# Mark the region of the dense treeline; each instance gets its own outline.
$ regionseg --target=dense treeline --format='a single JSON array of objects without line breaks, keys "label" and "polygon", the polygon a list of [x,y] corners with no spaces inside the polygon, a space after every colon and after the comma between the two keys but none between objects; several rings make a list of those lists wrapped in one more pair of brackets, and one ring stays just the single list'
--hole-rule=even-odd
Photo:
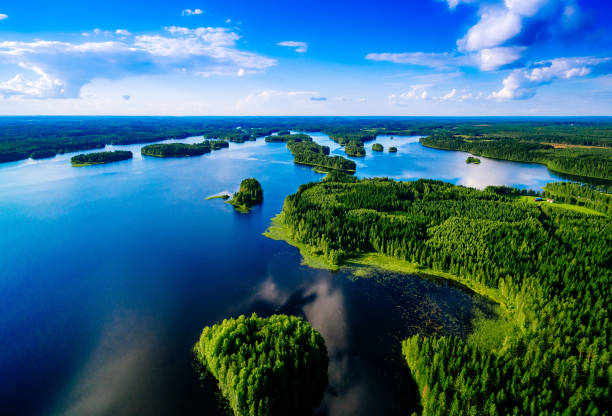
[{"label": "dense treeline", "polygon": [[378,143],[374,143],[372,146],[372,150],[375,151],[381,152],[384,151],[384,148],[382,144]]},{"label": "dense treeline", "polygon": [[[296,194],[286,197],[282,219],[296,241],[315,247],[330,261],[340,263],[342,259],[360,252],[376,252],[456,275],[458,279],[489,288],[508,309],[517,330],[508,334],[501,345],[489,349],[454,337],[434,338],[413,337],[404,343],[403,350],[421,394],[424,415],[588,415],[607,414],[611,390],[610,305],[612,301],[612,223],[609,218],[589,215],[557,207],[553,204],[538,205],[525,202],[502,187],[492,187],[482,191],[429,180],[404,183],[381,179],[348,182],[327,181],[302,185]],[[576,189],[571,185],[560,185],[565,195],[579,195],[599,204],[610,203],[607,196],[594,196],[585,189]],[[560,192],[557,186],[550,185],[548,192]]]},{"label": "dense treeline", "polygon": [[475,157],[469,156],[471,157],[467,157],[466,162],[468,164],[479,164],[481,163],[480,159],[479,159]]},{"label": "dense treeline", "polygon": [[248,210],[255,205],[263,202],[263,190],[260,183],[254,178],[247,178],[242,181],[239,188],[239,192],[235,193],[230,203],[239,209]]},{"label": "dense treeline", "polygon": [[520,140],[510,139],[497,140],[464,139],[452,136],[431,136],[420,139],[423,145],[440,149],[464,151],[477,155],[487,157],[522,162],[532,162],[544,164],[551,170],[568,174],[601,179],[612,180],[612,149],[587,148],[554,148],[550,145]]},{"label": "dense treeline", "polygon": [[550,183],[545,186],[544,191],[544,196],[553,199],[558,202],[569,203],[569,204],[583,206],[612,216],[612,194],[601,192],[595,187],[591,185],[566,182],[561,183]]},{"label": "dense treeline", "polygon": [[85,154],[76,155],[71,158],[71,162],[73,166],[83,166],[97,164],[101,164],[130,159],[134,156],[131,151],[110,151],[108,152],[97,152]]},{"label": "dense treeline", "polygon": [[177,139],[202,135],[207,139],[241,142],[267,136],[276,131],[286,134],[290,131],[323,131],[339,142],[355,139],[362,141],[372,140],[377,134],[396,135],[454,135],[458,137],[484,139],[518,139],[531,142],[612,147],[612,124],[608,119],[588,118],[560,119],[462,118],[340,117],[215,117],[1,117],[0,122],[0,162],[34,158],[50,157],[56,154],[103,147],[107,144],[125,144],[148,143],[172,138]]},{"label": "dense treeline", "polygon": [[311,137],[305,134],[282,134],[284,135],[278,134],[280,135],[272,135],[265,138],[265,142],[272,142],[285,143],[291,141],[299,142],[302,141],[312,141]]},{"label": "dense treeline", "polygon": [[194,349],[198,361],[206,371],[216,378],[220,389],[236,416],[309,415],[318,405],[327,386],[327,374],[328,360],[326,347],[322,336],[306,322],[294,316],[274,315],[268,318],[261,318],[254,314],[250,317],[241,316],[236,319],[228,319],[211,327],[205,327]]},{"label": "dense treeline", "polygon": [[222,148],[226,148],[230,145],[224,141],[215,141],[205,140],[202,142],[193,144],[177,143],[165,143],[148,145],[141,148],[141,154],[146,156],[163,157],[181,157],[196,156],[211,152],[211,150],[217,150]]},{"label": "dense treeline", "polygon": [[476,124],[462,123],[452,126],[445,126],[436,133],[443,132],[465,138],[469,137],[498,140],[507,139],[517,139],[534,142],[584,146],[593,146],[612,147],[612,126],[609,121],[592,122],[576,121],[569,120],[557,122],[548,120],[537,122],[493,122],[484,124],[480,123]]},{"label": "dense treeline", "polygon": [[371,133],[364,133],[353,132],[349,133],[337,134],[331,133],[329,135],[330,139],[334,141],[343,146],[351,142],[359,142],[363,144],[364,142],[371,141],[376,139],[376,135]]},{"label": "dense treeline", "polygon": [[311,141],[290,141],[286,143],[294,158],[294,163],[312,166],[325,170],[338,170],[346,172],[354,173],[356,169],[356,164],[352,161],[339,156],[329,156],[330,150],[328,146],[323,146]]}]

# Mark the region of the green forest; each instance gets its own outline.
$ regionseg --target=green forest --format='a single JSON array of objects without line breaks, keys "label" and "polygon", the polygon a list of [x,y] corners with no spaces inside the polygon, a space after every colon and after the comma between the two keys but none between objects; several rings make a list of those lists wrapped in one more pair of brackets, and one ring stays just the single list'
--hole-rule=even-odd
[{"label": "green forest", "polygon": [[372,146],[372,149],[373,151],[382,152],[384,151],[384,148],[382,144],[378,143],[374,143]]},{"label": "green forest", "polygon": [[397,153],[397,148],[392,146],[390,147],[389,147],[388,151],[391,153]]},{"label": "green forest", "polygon": [[337,128],[330,131],[326,129],[326,133],[329,134],[331,140],[332,140],[343,146],[345,152],[348,156],[355,157],[364,157],[366,153],[365,151],[364,142],[375,140],[376,135],[371,133],[355,132],[339,133]]},{"label": "green forest", "polygon": [[146,156],[161,157],[183,157],[196,156],[211,152],[211,150],[216,150],[229,147],[229,143],[225,141],[217,141],[205,140],[202,142],[193,144],[175,143],[166,143],[149,145],[142,147],[141,154]]},{"label": "green forest", "polygon": [[131,151],[110,151],[108,152],[97,152],[85,154],[80,154],[72,157],[71,162],[72,166],[79,167],[97,164],[103,164],[130,159],[134,156]]},{"label": "green forest", "polygon": [[363,142],[354,140],[349,140],[349,141],[345,143],[344,148],[345,153],[349,156],[354,157],[364,157],[366,154],[365,148]]},{"label": "green forest", "polygon": [[469,156],[471,157],[467,157],[466,162],[468,164],[480,164],[481,162],[481,160],[475,157]]},{"label": "green forest", "polygon": [[265,138],[265,142],[276,143],[285,143],[291,141],[299,142],[304,141],[312,141],[311,137],[305,134],[280,134],[276,135],[271,135]]},{"label": "green forest", "polygon": [[[450,138],[467,142],[476,141],[509,142],[513,147],[517,143],[526,142],[546,147],[537,147],[543,154],[550,153],[551,144],[577,146],[590,146],[602,148],[578,148],[558,149],[553,158],[539,154],[525,159],[524,149],[510,152],[487,149],[499,158],[510,156],[515,160],[544,163],[555,171],[581,175],[592,170],[597,174],[583,176],[606,178],[599,173],[609,171],[609,155],[604,151],[612,148],[612,123],[603,119],[578,117],[573,119],[537,118],[455,118],[433,117],[424,118],[384,117],[234,117],[221,118],[199,117],[31,117],[2,117],[0,121],[0,163],[32,158],[45,158],[64,153],[101,148],[108,144],[127,144],[148,143],[170,139],[181,139],[194,136],[202,136],[206,139],[240,143],[269,136],[276,131],[281,136],[288,135],[289,131],[322,132],[343,146],[350,141],[365,142],[374,140],[377,135],[417,135]],[[576,166],[567,160],[577,155],[581,160]],[[592,169],[587,166],[595,163],[604,165]]]},{"label": "green forest", "polygon": [[233,205],[236,209],[247,212],[254,206],[263,202],[263,196],[264,198],[263,190],[260,183],[254,178],[248,178],[241,181],[239,191],[235,193],[232,199],[228,202]]},{"label": "green forest", "polygon": [[294,163],[304,165],[313,166],[324,171],[336,170],[351,173],[356,172],[356,163],[341,156],[329,156],[330,149],[326,146],[322,146],[312,141],[288,141],[287,145],[294,158]]},{"label": "green forest", "polygon": [[551,145],[517,139],[489,139],[471,138],[467,139],[454,136],[441,136],[435,135],[420,139],[421,143],[425,146],[441,149],[462,151],[485,157],[522,162],[532,162],[544,164],[552,171],[585,177],[612,180],[612,148],[581,148],[577,147],[563,148],[555,148]]},{"label": "green forest", "polygon": [[[489,187],[482,191],[431,180],[397,182],[385,179],[345,180],[340,174],[321,182],[302,185],[296,193],[287,197],[280,217],[292,240],[310,247],[331,263],[341,264],[362,253],[376,253],[442,272],[500,303],[512,324],[509,328],[489,325],[486,333],[464,340],[454,337],[413,337],[403,342],[403,353],[421,394],[423,415],[599,415],[608,413],[612,370],[610,343],[611,328],[609,306],[612,302],[612,222],[606,215],[590,215],[552,203],[537,204],[524,199],[527,192],[505,187]],[[569,202],[588,204],[601,212],[610,212],[610,196],[600,194],[594,189],[575,184],[547,185],[546,193]]]},{"label": "green forest", "polygon": [[274,315],[268,318],[262,318],[254,314],[249,317],[241,316],[235,319],[226,319],[220,323],[203,329],[201,336],[194,348],[197,361],[202,365],[204,372],[216,378],[220,390],[236,416],[305,415],[312,414],[312,410],[319,405],[328,382],[327,371],[328,363],[327,350],[322,336],[307,322],[297,317],[282,315]]}]

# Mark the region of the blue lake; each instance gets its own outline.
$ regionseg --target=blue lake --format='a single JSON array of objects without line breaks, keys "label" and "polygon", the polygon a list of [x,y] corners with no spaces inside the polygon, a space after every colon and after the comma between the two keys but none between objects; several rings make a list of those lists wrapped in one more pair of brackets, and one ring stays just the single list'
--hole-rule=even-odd
[{"label": "blue lake", "polygon": [[[400,355],[400,340],[415,333],[468,335],[475,312],[493,313],[493,305],[469,292],[446,283],[378,271],[370,278],[355,278],[349,269],[338,273],[302,267],[299,252],[283,242],[270,240],[260,235],[282,207],[284,198],[304,183],[323,178],[308,167],[294,165],[287,146],[258,139],[198,157],[165,159],[140,157],[140,145],[106,147],[134,151],[134,160],[72,169],[69,160],[73,153],[48,159],[0,164],[0,401],[3,413],[17,415],[222,414],[213,388],[200,382],[194,370],[191,349],[203,327],[233,315],[256,312],[264,316],[276,312],[298,314],[309,320],[324,336],[330,354],[329,388],[317,413],[328,415],[395,415],[416,408],[418,395]],[[367,157],[356,159],[358,177],[383,176],[399,179],[434,178],[472,187],[503,184],[538,189],[548,182],[562,180],[543,166],[484,159],[480,165],[465,165],[466,153],[423,148],[416,137],[380,137],[376,140],[386,146],[383,153],[372,152],[367,142]],[[255,177],[263,184],[265,202],[247,215],[236,213],[228,203],[205,198],[223,191],[234,192],[245,177]],[[330,146],[333,154],[344,155],[342,149],[323,134],[312,133],[317,142]],[[397,146],[398,154],[387,153],[388,146]],[[189,138],[181,142],[198,142],[202,138]]]}]

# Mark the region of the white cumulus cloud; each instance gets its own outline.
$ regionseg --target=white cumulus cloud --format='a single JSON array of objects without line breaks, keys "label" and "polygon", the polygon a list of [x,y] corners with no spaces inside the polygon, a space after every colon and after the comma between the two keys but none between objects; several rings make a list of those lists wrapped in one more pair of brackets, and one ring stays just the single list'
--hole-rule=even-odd
[{"label": "white cumulus cloud", "polygon": [[203,10],[198,8],[194,9],[185,9],[182,11],[182,15],[185,16],[199,15],[203,14]]},{"label": "white cumulus cloud", "polygon": [[527,48],[515,46],[517,47],[500,47],[484,49],[480,50],[477,56],[479,68],[484,71],[496,70],[497,69],[517,61],[521,58],[523,51]]},{"label": "white cumulus cloud", "polygon": [[442,101],[446,101],[451,99],[454,98],[457,92],[457,90],[456,89],[452,89],[449,93],[445,94],[441,99]]},{"label": "white cumulus cloud", "polygon": [[124,29],[118,29],[114,32],[118,35],[125,36],[131,36],[131,34],[128,30]]},{"label": "white cumulus cloud", "polygon": [[162,34],[137,36],[105,41],[77,43],[58,41],[35,40],[31,42],[17,41],[0,41],[0,62],[18,65],[22,70],[11,79],[0,83],[0,94],[38,98],[79,98],[81,87],[96,78],[115,79],[144,74],[159,74],[177,72],[201,75],[241,75],[259,72],[277,63],[274,59],[238,49],[236,43],[239,38],[237,34],[225,28],[204,27],[193,29],[169,27]]},{"label": "white cumulus cloud", "polygon": [[501,44],[520,33],[522,26],[522,21],[520,15],[510,10],[500,7],[486,7],[480,10],[480,20],[476,25],[469,29],[466,35],[461,39],[457,43],[461,50],[472,51],[476,51],[501,45]]},{"label": "white cumulus cloud", "polygon": [[536,93],[538,87],[549,84],[556,80],[565,80],[590,75],[595,67],[605,62],[610,62],[611,58],[579,57],[577,58],[560,58],[538,62],[531,67],[518,69],[511,72],[510,75],[503,80],[503,88],[492,93],[489,98],[501,100],[514,100],[527,99],[533,97]]},{"label": "white cumulus cloud", "polygon": [[409,101],[416,100],[428,100],[428,88],[431,87],[431,84],[421,84],[419,85],[414,85],[410,87],[410,90],[400,94],[393,94],[388,97],[389,103],[393,105],[406,105]]},{"label": "white cumulus cloud", "polygon": [[307,51],[308,45],[306,42],[292,41],[285,41],[277,43],[277,45],[287,47],[294,48],[295,52],[300,53],[306,53]]},{"label": "white cumulus cloud", "polygon": [[0,14],[0,21],[3,20],[7,19],[8,17],[8,15],[4,14]]}]

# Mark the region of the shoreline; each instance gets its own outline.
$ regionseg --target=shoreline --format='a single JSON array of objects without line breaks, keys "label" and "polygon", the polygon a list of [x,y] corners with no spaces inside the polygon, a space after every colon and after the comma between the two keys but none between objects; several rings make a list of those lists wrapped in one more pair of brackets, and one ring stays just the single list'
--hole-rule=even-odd
[{"label": "shoreline", "polygon": [[557,169],[551,168],[546,161],[529,161],[514,159],[506,159],[488,156],[472,152],[456,149],[451,149],[429,145],[419,142],[424,147],[439,150],[468,153],[475,156],[487,158],[487,159],[530,164],[537,164],[545,166],[550,172],[560,175],[564,175],[568,177],[572,180],[585,182],[579,179],[583,178],[589,181],[601,181],[605,183],[612,183],[612,178],[604,178],[596,176],[586,176],[573,172],[569,172]]},{"label": "shoreline", "polygon": [[262,234],[266,237],[278,241],[282,241],[298,249],[302,258],[302,264],[309,267],[334,271],[338,271],[344,268],[357,267],[374,267],[393,272],[416,275],[423,278],[431,277],[444,279],[458,284],[496,303],[507,314],[512,315],[515,309],[501,293],[499,289],[490,288],[468,278],[422,266],[418,264],[374,252],[363,253],[352,256],[344,260],[338,265],[332,264],[320,254],[321,250],[295,240],[291,238],[289,227],[282,223],[283,215],[282,211],[271,219],[271,224]]}]

